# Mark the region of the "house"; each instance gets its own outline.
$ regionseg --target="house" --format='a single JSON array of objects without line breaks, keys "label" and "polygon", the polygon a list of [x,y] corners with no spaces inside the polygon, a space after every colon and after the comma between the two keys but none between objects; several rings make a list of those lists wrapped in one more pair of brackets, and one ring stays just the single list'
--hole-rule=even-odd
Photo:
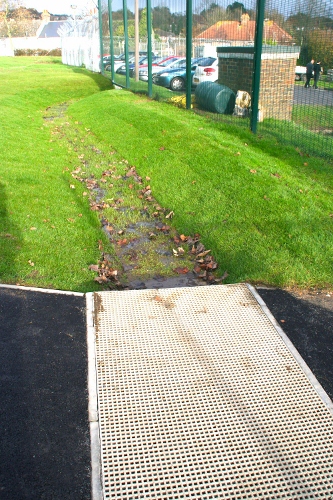
[{"label": "house", "polygon": [[[67,20],[61,20],[51,21],[51,16],[47,10],[44,10],[41,16],[42,18],[42,22],[37,31],[36,35],[37,39],[50,38],[60,38],[58,31],[64,24]],[[59,46],[61,45],[56,44]]]},{"label": "house", "polygon": [[[235,45],[239,46],[244,45],[253,45],[255,36],[256,21],[250,20],[249,14],[243,14],[241,17],[241,21],[219,21],[195,37],[195,42],[208,43],[212,45]],[[273,21],[269,20],[265,20],[263,37],[264,39],[264,44],[290,45],[293,40],[291,36]]]}]

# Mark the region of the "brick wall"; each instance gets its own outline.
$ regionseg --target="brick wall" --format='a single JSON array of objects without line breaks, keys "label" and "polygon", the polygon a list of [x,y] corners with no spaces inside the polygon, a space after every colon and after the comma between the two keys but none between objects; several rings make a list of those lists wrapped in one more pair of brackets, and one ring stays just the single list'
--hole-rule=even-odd
[{"label": "brick wall", "polygon": [[[272,54],[266,58],[264,53],[261,63],[260,92],[259,97],[259,106],[263,119],[271,117],[280,120],[291,120],[294,87],[295,69],[297,58],[297,54],[293,57],[279,57],[279,54]],[[227,86],[232,89],[236,94],[238,90],[247,91],[251,96],[252,90],[253,66],[253,59],[246,55],[242,58],[239,54],[238,57],[219,57],[219,73],[218,82]]]}]

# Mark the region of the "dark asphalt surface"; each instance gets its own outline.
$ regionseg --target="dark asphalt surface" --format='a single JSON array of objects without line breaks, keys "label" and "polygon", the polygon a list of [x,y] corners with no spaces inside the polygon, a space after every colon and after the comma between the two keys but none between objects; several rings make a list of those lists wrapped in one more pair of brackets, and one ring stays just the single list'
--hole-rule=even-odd
[{"label": "dark asphalt surface", "polygon": [[90,500],[90,440],[87,413],[87,365],[85,297],[0,288],[0,394],[1,398],[0,413],[0,500]]},{"label": "dark asphalt surface", "polygon": [[[26,290],[0,288],[0,394],[1,398],[0,413],[1,442],[0,449],[0,500],[90,500],[90,442],[87,412],[87,359],[85,309],[85,297],[51,294]],[[292,292],[276,289],[258,288],[258,292],[274,316],[330,397],[333,398],[333,294],[325,292]]]},{"label": "dark asphalt surface", "polygon": [[333,106],[333,90],[323,89],[322,88],[314,89],[313,87],[305,88],[304,85],[294,85],[294,104],[304,104],[320,106]]}]

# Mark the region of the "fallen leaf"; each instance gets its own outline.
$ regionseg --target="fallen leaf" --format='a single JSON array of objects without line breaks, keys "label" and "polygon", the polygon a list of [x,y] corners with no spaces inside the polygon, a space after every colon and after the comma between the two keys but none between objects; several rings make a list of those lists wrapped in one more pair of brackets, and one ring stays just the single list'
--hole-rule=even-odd
[{"label": "fallen leaf", "polygon": [[182,268],[178,267],[179,268],[175,268],[173,271],[178,274],[187,274],[189,271],[190,270],[186,267]]},{"label": "fallen leaf", "polygon": [[163,146],[158,149],[162,151],[165,150],[165,146],[164,148]]},{"label": "fallen leaf", "polygon": [[254,169],[252,169],[251,168],[250,173],[254,174],[258,172]]},{"label": "fallen leaf", "polygon": [[172,211],[164,217],[167,219],[172,218],[174,216],[174,212]]},{"label": "fallen leaf", "polygon": [[116,243],[120,246],[123,246],[127,244],[128,242],[129,241],[125,238],[121,240],[116,241],[118,242]]},{"label": "fallen leaf", "polygon": [[240,154],[242,153],[238,152],[234,154],[236,155],[234,156],[237,156],[242,155]]},{"label": "fallen leaf", "polygon": [[163,300],[160,296],[154,296],[153,300],[160,302],[164,301]]},{"label": "fallen leaf", "polygon": [[220,279],[222,281],[226,279],[229,275],[227,271],[226,270]]},{"label": "fallen leaf", "polygon": [[29,258],[28,262],[30,266],[34,266],[35,265],[34,262],[32,262]]},{"label": "fallen leaf", "polygon": [[102,275],[102,276],[97,277],[93,280],[101,284],[108,282],[108,280],[106,276]]},{"label": "fallen leaf", "polygon": [[37,230],[37,228],[35,227],[30,227],[31,232],[32,231]]},{"label": "fallen leaf", "polygon": [[96,272],[100,271],[99,270],[99,267],[100,266],[96,265],[93,264],[89,266],[89,270]]},{"label": "fallen leaf", "polygon": [[186,242],[188,238],[188,237],[182,234],[180,236],[181,241]]},{"label": "fallen leaf", "polygon": [[198,258],[206,256],[207,254],[211,252],[211,250],[206,250],[208,251],[204,251],[198,254],[197,255]]}]

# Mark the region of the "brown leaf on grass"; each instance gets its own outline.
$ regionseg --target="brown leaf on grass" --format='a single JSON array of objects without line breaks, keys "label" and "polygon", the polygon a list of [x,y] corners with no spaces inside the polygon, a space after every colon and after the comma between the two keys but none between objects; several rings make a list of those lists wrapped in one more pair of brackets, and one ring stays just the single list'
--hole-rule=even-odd
[{"label": "brown leaf on grass", "polygon": [[100,284],[107,283],[108,281],[107,277],[103,275],[102,275],[100,276],[99,276],[95,278],[94,277],[94,281],[98,282]]},{"label": "brown leaf on grass", "polygon": [[96,272],[100,271],[99,270],[99,266],[94,264],[93,264],[89,266],[89,270]]},{"label": "brown leaf on grass", "polygon": [[30,227],[31,232],[32,231],[37,230],[37,228],[35,227]]},{"label": "brown leaf on grass", "polygon": [[162,151],[166,149],[164,148],[166,147],[162,146],[158,149]]},{"label": "brown leaf on grass", "polygon": [[114,228],[112,226],[108,225],[106,225],[105,228],[108,232],[113,232]]},{"label": "brown leaf on grass", "polygon": [[163,300],[160,296],[156,295],[157,296],[154,296],[153,300],[157,301],[158,302],[162,302]]},{"label": "brown leaf on grass", "polygon": [[250,173],[254,174],[258,172],[256,171],[258,170],[252,169],[251,168]]},{"label": "brown leaf on grass", "polygon": [[125,237],[124,239],[118,240],[117,243],[119,246],[123,246],[127,244],[128,242],[128,241]]},{"label": "brown leaf on grass", "polygon": [[187,274],[189,271],[190,270],[186,267],[182,268],[178,267],[173,270],[173,271],[178,274]]},{"label": "brown leaf on grass", "polygon": [[218,268],[218,264],[214,261],[212,261],[210,262],[206,265],[206,268],[209,270],[214,270]]},{"label": "brown leaf on grass", "polygon": [[220,277],[221,281],[222,281],[226,279],[229,275],[227,271],[225,271],[221,278]]},{"label": "brown leaf on grass", "polygon": [[32,262],[29,258],[28,262],[30,266],[34,266],[35,265],[34,262]]},{"label": "brown leaf on grass", "polygon": [[207,250],[202,252],[201,252],[198,254],[197,255],[198,258],[205,257],[209,252],[210,254],[211,250]]},{"label": "brown leaf on grass", "polygon": [[160,227],[158,226],[155,228],[159,231],[167,232],[170,231],[170,226],[166,225],[164,225]]},{"label": "brown leaf on grass", "polygon": [[166,219],[170,219],[174,216],[174,212],[172,211],[170,211],[165,217]]},{"label": "brown leaf on grass", "polygon": [[[194,247],[194,253],[199,254],[204,251],[205,251],[205,248],[203,244],[202,243],[198,243],[197,247]],[[193,248],[192,249],[193,251]]]},{"label": "brown leaf on grass", "polygon": [[180,240],[184,242],[186,242],[188,239],[188,237],[182,234],[180,236]]}]

